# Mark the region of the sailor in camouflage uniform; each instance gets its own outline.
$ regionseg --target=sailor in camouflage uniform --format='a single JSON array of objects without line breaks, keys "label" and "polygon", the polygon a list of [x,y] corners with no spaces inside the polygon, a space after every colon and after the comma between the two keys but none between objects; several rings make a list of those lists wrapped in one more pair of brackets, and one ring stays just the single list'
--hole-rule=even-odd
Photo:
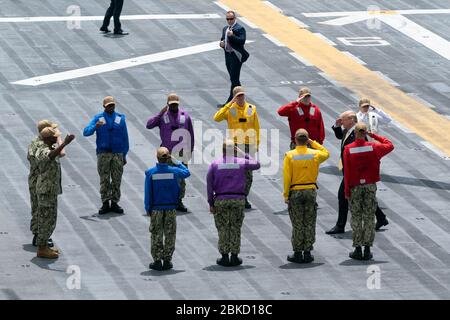
[{"label": "sailor in camouflage uniform", "polygon": [[61,134],[59,130],[51,127],[46,127],[40,133],[41,138],[43,143],[38,146],[35,152],[35,157],[38,169],[38,175],[36,183],[36,190],[38,202],[37,241],[38,250],[37,251],[37,257],[54,259],[58,258],[59,250],[48,247],[48,241],[52,234],[56,226],[57,214],[57,196],[62,193],[61,182],[61,170],[60,163],[58,158],[65,146],[69,144],[76,137],[73,135],[67,135],[63,142],[56,148],[53,147]]},{"label": "sailor in camouflage uniform", "polygon": [[[296,263],[309,263],[315,259],[311,253],[315,239],[315,234],[317,211],[316,212],[317,180],[320,164],[329,158],[329,153],[327,149],[314,140],[309,139],[309,133],[304,129],[298,129],[295,134],[296,148],[286,153],[283,166],[284,178],[284,195],[285,201],[288,205],[289,214],[292,225],[292,243],[294,254],[288,256],[287,260]],[[312,148],[307,148],[308,144]]]},{"label": "sailor in camouflage uniform", "polygon": [[[30,168],[28,179],[29,191],[30,195],[31,215],[30,229],[33,234],[33,238],[32,242],[33,246],[37,246],[37,232],[38,206],[38,202],[36,190],[36,184],[38,176],[38,169],[37,162],[35,158],[36,150],[43,142],[39,134],[44,128],[48,127],[57,128],[58,125],[48,120],[42,120],[37,123],[38,135],[31,142],[28,148],[27,158],[29,162]],[[51,237],[48,243],[49,247],[53,247],[53,243]],[[58,145],[62,144],[62,140],[58,136]],[[59,157],[65,156],[64,150],[62,150]]]},{"label": "sailor in camouflage uniform", "polygon": [[[218,231],[218,249],[222,257],[217,260],[217,264],[224,266],[237,266],[242,264],[242,259],[237,255],[240,253],[241,235],[241,229],[244,218],[244,211],[246,192],[246,172],[256,170],[260,168],[260,163],[253,159],[236,147],[233,140],[226,140],[223,144],[223,157],[212,162],[207,173],[207,188],[208,202],[210,206],[210,211],[214,216],[215,224]],[[242,157],[238,158],[237,153]],[[231,259],[229,255],[231,252]]]},{"label": "sailor in camouflage uniform", "polygon": [[[150,263],[149,268],[155,270],[168,270],[173,268],[172,257],[175,249],[176,231],[176,209],[179,204],[179,197],[180,189],[179,180],[189,178],[190,172],[184,164],[171,156],[169,150],[165,147],[160,147],[157,151],[157,156],[158,162],[155,167],[148,169],[145,173],[145,183],[144,204],[146,212],[151,218],[150,230],[151,236],[151,252],[154,262]],[[169,165],[170,160],[173,164]]]}]

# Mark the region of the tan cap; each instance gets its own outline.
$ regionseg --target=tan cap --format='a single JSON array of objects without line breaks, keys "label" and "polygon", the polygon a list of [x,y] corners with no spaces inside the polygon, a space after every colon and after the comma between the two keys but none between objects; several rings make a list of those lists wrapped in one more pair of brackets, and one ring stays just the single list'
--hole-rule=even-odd
[{"label": "tan cap", "polygon": [[307,130],[300,128],[302,129],[298,129],[295,134],[295,138],[297,138],[304,137],[309,138],[309,134],[308,134]]},{"label": "tan cap", "polygon": [[168,158],[170,157],[170,153],[168,149],[165,147],[160,147],[159,149],[158,147],[157,154],[157,158]]},{"label": "tan cap", "polygon": [[241,86],[236,86],[233,90],[233,97],[235,97],[239,95],[245,94],[245,91],[243,87]]},{"label": "tan cap", "polygon": [[175,93],[171,93],[168,95],[167,102],[168,105],[173,104],[179,104],[179,96]]},{"label": "tan cap", "polygon": [[370,106],[370,104],[371,104],[369,99],[365,98],[364,98],[360,100],[359,103],[359,107]]},{"label": "tan cap", "polygon": [[355,132],[360,132],[362,131],[367,132],[367,125],[363,122],[358,122],[355,126]]},{"label": "tan cap", "polygon": [[42,138],[57,137],[61,136],[61,132],[58,129],[50,127],[45,127],[40,133],[40,135]]},{"label": "tan cap", "polygon": [[311,96],[311,90],[309,88],[305,87],[304,87],[299,90],[299,98],[302,99],[307,96]]},{"label": "tan cap", "polygon": [[48,120],[42,120],[37,123],[37,127],[39,134],[44,128],[48,127],[55,128],[59,127],[57,126],[59,125]]},{"label": "tan cap", "polygon": [[115,104],[116,103],[114,97],[110,96],[108,96],[103,99],[103,107],[106,107],[111,104]]}]

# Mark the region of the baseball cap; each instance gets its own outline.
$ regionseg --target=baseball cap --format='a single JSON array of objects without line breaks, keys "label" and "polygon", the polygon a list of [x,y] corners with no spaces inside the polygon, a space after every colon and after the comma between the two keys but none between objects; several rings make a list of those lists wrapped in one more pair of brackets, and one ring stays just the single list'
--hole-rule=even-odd
[{"label": "baseball cap", "polygon": [[370,106],[370,104],[371,104],[369,99],[365,98],[364,98],[360,100],[359,103],[359,107]]},{"label": "baseball cap", "polygon": [[179,97],[178,95],[174,93],[171,93],[168,95],[167,104],[171,105],[169,104],[179,104]]},{"label": "baseball cap", "polygon": [[295,134],[295,138],[297,138],[304,137],[309,138],[309,134],[308,134],[307,130],[303,129],[298,129]]},{"label": "baseball cap", "polygon": [[37,127],[39,134],[44,128],[48,127],[55,128],[59,127],[57,126],[59,125],[48,120],[41,120],[37,123]]},{"label": "baseball cap", "polygon": [[302,99],[307,96],[311,96],[311,90],[309,88],[305,87],[304,87],[299,90],[299,98]]},{"label": "baseball cap", "polygon": [[103,107],[106,107],[111,104],[115,104],[116,103],[114,97],[110,96],[108,96],[103,99]]},{"label": "baseball cap", "polygon": [[233,90],[233,97],[235,97],[242,94],[245,94],[245,91],[243,87],[241,86],[236,86]]},{"label": "baseball cap", "polygon": [[40,135],[42,138],[57,137],[61,136],[61,132],[58,129],[50,127],[45,127],[40,133]]}]

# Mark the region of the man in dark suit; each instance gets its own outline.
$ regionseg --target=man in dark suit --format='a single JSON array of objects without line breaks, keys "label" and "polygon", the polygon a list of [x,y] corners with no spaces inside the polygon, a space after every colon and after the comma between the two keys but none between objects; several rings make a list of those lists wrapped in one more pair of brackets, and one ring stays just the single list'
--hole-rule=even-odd
[{"label": "man in dark suit", "polygon": [[[357,117],[355,112],[348,110],[341,114],[332,127],[333,130],[337,139],[341,140],[341,151],[339,164],[339,168],[344,174],[344,170],[342,157],[345,146],[355,141],[355,137],[354,128],[357,122]],[[348,201],[345,197],[344,190],[345,190],[344,179],[342,179],[338,192],[339,211],[337,223],[333,228],[326,232],[328,234],[335,234],[344,233],[347,220],[348,210]],[[377,205],[376,216],[376,230],[378,230],[389,223],[386,217],[379,207]]]},{"label": "man in dark suit", "polygon": [[[245,50],[244,46],[246,39],[246,31],[244,27],[237,23],[235,13],[229,10],[226,14],[227,25],[223,28],[220,46],[224,49],[225,55],[226,66],[230,77],[231,83],[230,93],[226,103],[232,100],[234,94],[232,94],[234,87],[241,86],[240,79],[240,73],[242,65],[249,57],[249,53]],[[223,107],[221,103],[218,107]]]},{"label": "man in dark suit", "polygon": [[124,0],[111,0],[111,3],[109,8],[107,9],[102,26],[101,25],[100,31],[105,32],[103,33],[108,33],[110,32],[108,28],[111,18],[112,17],[114,17],[114,34],[117,35],[125,35],[129,34],[126,32],[121,29],[120,16],[123,6]]}]

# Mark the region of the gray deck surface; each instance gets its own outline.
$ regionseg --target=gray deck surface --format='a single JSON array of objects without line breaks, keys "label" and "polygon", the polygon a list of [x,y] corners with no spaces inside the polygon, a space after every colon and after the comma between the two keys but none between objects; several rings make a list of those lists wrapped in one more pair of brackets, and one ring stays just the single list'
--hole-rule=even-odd
[{"label": "gray deck surface", "polygon": [[[333,237],[324,234],[337,219],[337,192],[341,177],[337,169],[340,142],[332,135],[331,126],[338,114],[357,102],[350,92],[321,76],[317,68],[304,65],[290,55],[287,47],[278,47],[262,35],[262,30],[246,27],[251,57],[242,70],[241,81],[247,89],[249,100],[257,105],[262,128],[279,128],[282,151],[289,146],[288,121],[277,116],[275,109],[296,97],[300,81],[313,89],[313,101],[322,109],[326,128],[326,145],[332,156],[323,166],[319,178],[317,233],[314,264],[294,265],[286,261],[286,255],[291,253],[291,226],[282,197],[282,171],[265,177],[256,171],[250,200],[254,209],[247,211],[242,232],[242,267],[226,269],[217,266],[217,232],[206,202],[206,164],[191,164],[192,176],[188,179],[185,203],[191,212],[177,217],[177,239],[173,271],[159,273],[148,269],[150,259],[149,222],[143,211],[143,171],[155,163],[155,151],[159,144],[158,130],[145,130],[146,119],[164,107],[166,94],[175,90],[181,97],[183,106],[195,120],[202,121],[203,132],[210,128],[225,129],[225,124],[216,125],[212,120],[217,105],[228,96],[229,84],[222,51],[218,50],[67,81],[34,87],[10,84],[19,80],[218,40],[224,22],[224,10],[211,1],[201,0],[127,0],[122,14],[191,13],[217,13],[221,19],[122,21],[123,28],[131,32],[129,36],[114,39],[98,34],[99,21],[82,22],[82,29],[69,30],[64,22],[0,23],[0,299],[450,299],[450,163],[424,146],[418,136],[391,124],[381,130],[394,142],[396,150],[382,160],[382,181],[378,185],[378,199],[391,224],[376,234],[373,262],[354,262],[347,257],[352,243],[349,222],[345,235]],[[340,27],[317,24],[330,18],[305,18],[303,12],[360,11],[374,4],[384,9],[450,9],[450,1],[379,1],[324,1],[272,0],[284,13],[305,22],[311,31],[322,34],[337,44],[338,49],[349,52],[366,62],[369,69],[381,72],[399,84],[400,89],[427,102],[444,116],[450,115],[450,62],[386,25],[379,30],[369,30],[363,22]],[[26,148],[35,134],[35,122],[47,118],[57,121],[63,132],[74,132],[78,137],[67,149],[67,157],[62,160],[64,193],[59,199],[58,225],[52,239],[63,252],[57,262],[35,258],[36,250],[31,244]],[[127,214],[98,216],[99,199],[94,138],[82,138],[82,130],[93,115],[101,110],[101,98],[113,94],[118,100],[117,112],[126,113],[130,138],[130,154],[123,178],[121,203]],[[45,16],[65,16],[68,5],[79,4],[83,15],[103,15],[108,1],[93,0],[2,0],[0,8],[0,17]],[[409,16],[407,17],[450,41],[450,14]],[[347,47],[335,37],[380,36],[392,45],[383,47]],[[81,290],[69,290],[66,285],[70,265],[79,265],[81,272]],[[381,272],[381,289],[369,290],[366,285],[369,265],[377,265]],[[196,148],[201,148],[199,135]]]}]

